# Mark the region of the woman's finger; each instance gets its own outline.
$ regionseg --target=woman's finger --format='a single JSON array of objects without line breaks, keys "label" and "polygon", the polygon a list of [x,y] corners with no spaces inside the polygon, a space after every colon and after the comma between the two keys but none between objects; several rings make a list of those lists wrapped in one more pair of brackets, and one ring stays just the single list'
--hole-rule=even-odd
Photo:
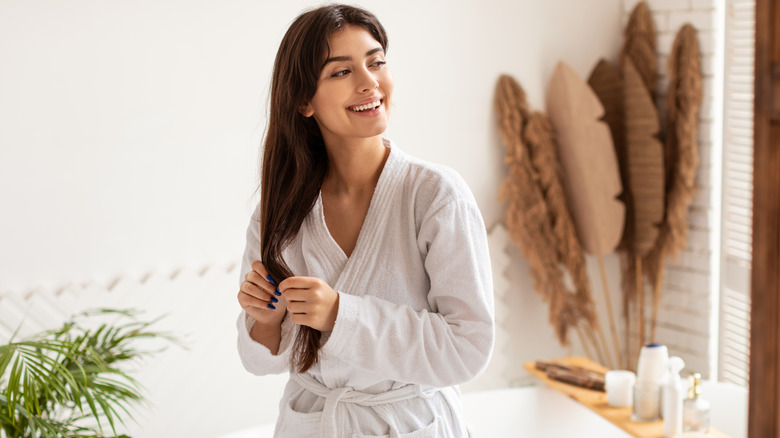
[{"label": "woman's finger", "polygon": [[264,265],[259,260],[255,260],[251,265],[252,270],[256,272],[263,278],[264,278],[269,274]]},{"label": "woman's finger", "polygon": [[287,309],[290,313],[295,314],[306,314],[309,307],[308,303],[302,302],[294,302],[287,300]]},{"label": "woman's finger", "polygon": [[259,261],[254,261],[252,264],[253,272],[254,272],[263,279],[258,281],[263,284],[263,287],[278,296],[281,296],[281,293],[277,285],[277,283],[271,276],[268,272],[264,265]]},{"label": "woman's finger", "polygon": [[254,307],[265,308],[270,304],[272,304],[268,300],[264,300],[255,296],[246,293],[242,291],[239,291],[237,298],[241,307],[245,309],[250,306]]},{"label": "woman's finger", "polygon": [[265,301],[276,302],[277,299],[272,291],[265,290],[250,282],[245,281],[240,285],[240,290],[250,295]]},{"label": "woman's finger", "polygon": [[245,281],[253,284],[270,294],[273,294],[276,288],[258,273],[253,270],[248,272],[245,276]]},{"label": "woman's finger", "polygon": [[311,289],[319,287],[326,285],[321,279],[314,277],[302,277],[292,276],[294,277],[289,277],[283,281],[278,285],[280,290],[284,292],[289,289]]}]

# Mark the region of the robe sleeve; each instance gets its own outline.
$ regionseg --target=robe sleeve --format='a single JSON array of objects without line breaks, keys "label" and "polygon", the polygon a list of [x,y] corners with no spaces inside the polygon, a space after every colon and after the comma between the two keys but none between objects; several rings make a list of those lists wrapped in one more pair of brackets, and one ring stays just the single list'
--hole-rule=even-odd
[{"label": "robe sleeve", "polygon": [[[289,371],[290,354],[294,336],[293,324],[289,321],[289,315],[285,317],[282,323],[282,336],[278,354],[274,355],[268,348],[252,339],[249,334],[255,320],[242,309],[237,319],[238,341],[238,352],[243,365],[248,372],[258,375],[275,374]],[[242,261],[241,275],[239,280],[239,284],[244,281],[245,276],[251,269],[252,262],[259,259],[261,253],[259,216],[259,203],[249,223],[246,234],[246,245]]]},{"label": "robe sleeve", "polygon": [[[323,348],[323,352],[387,378],[402,382],[441,387],[463,383],[477,377],[488,364],[494,341],[494,308],[492,278],[485,226],[475,202],[469,191],[468,196],[452,199],[424,217],[417,239],[421,248],[427,248],[424,258],[424,266],[431,283],[427,298],[431,310],[416,310],[410,306],[397,304],[371,296],[356,296],[341,292],[338,316],[331,337]],[[416,293],[412,291],[397,291],[401,293]],[[419,256],[410,254],[409,260]]]}]

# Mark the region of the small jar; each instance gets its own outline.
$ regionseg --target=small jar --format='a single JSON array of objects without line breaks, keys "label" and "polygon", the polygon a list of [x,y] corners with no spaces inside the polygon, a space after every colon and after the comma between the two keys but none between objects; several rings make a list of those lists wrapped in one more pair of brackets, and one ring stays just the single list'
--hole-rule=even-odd
[{"label": "small jar", "polygon": [[710,403],[700,397],[701,385],[700,381],[702,376],[698,373],[689,376],[689,383],[688,396],[683,402],[683,432],[708,432],[710,424]]},{"label": "small jar", "polygon": [[608,405],[614,407],[624,407],[631,406],[633,402],[633,388],[636,380],[636,376],[633,372],[626,370],[612,370],[605,373],[605,387]]}]

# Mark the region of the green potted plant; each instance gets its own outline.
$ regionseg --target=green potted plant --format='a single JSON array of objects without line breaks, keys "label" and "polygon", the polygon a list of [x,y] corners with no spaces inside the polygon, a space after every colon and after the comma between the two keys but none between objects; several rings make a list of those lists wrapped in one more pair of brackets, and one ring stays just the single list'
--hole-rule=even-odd
[{"label": "green potted plant", "polygon": [[137,312],[129,310],[100,309],[74,315],[59,328],[42,332],[19,341],[12,339],[0,347],[0,438],[57,437],[117,437],[117,426],[134,417],[131,408],[145,402],[141,385],[122,368],[160,349],[142,348],[143,340],[158,342],[161,338],[165,343],[176,340],[168,334],[152,330],[150,326],[157,321],[140,321],[136,319]]}]

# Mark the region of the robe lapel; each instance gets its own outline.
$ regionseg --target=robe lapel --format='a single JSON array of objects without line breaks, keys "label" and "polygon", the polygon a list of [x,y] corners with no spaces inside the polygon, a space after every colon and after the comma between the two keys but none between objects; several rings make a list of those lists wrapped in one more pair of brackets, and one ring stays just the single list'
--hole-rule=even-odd
[{"label": "robe lapel", "polygon": [[385,224],[389,217],[388,211],[392,206],[391,200],[394,195],[400,175],[400,169],[402,162],[401,152],[392,145],[388,158],[378,181],[368,211],[357,240],[355,247],[333,289],[354,295],[362,295],[366,292],[361,288],[356,288],[363,278],[362,272],[371,271],[367,265],[374,259],[373,255],[377,250],[376,245],[383,234]]},{"label": "robe lapel", "polygon": [[388,145],[390,153],[381,174],[374,192],[354,249],[350,257],[346,255],[330,233],[325,222],[321,196],[319,196],[312,211],[307,220],[316,247],[315,252],[321,253],[308,255],[319,259],[314,262],[320,265],[331,274],[324,277],[338,279],[330,285],[336,290],[355,295],[363,295],[362,291],[354,289],[355,284],[360,280],[361,272],[366,272],[366,264],[372,259],[371,252],[375,250],[375,243],[381,234],[388,216],[387,212],[391,205],[390,200],[399,177],[399,171],[401,163],[401,152]]}]

